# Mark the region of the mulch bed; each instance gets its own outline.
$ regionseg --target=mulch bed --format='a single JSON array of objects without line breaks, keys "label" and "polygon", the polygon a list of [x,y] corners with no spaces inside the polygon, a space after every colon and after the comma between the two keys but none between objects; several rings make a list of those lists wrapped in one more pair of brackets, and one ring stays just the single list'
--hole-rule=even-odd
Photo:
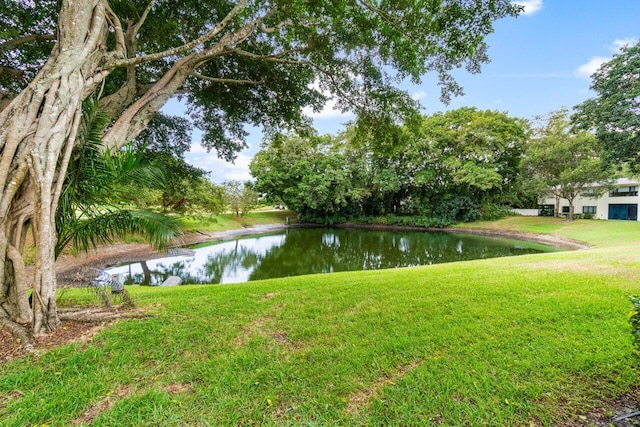
[{"label": "mulch bed", "polygon": [[[81,338],[90,334],[95,330],[103,326],[100,324],[84,322],[67,321],[63,321],[61,327],[43,337],[38,337],[34,338],[34,348],[39,352],[48,350],[58,346],[71,343]],[[22,347],[21,343],[7,330],[0,328],[0,364],[7,363],[17,358],[24,357],[26,353]]]}]

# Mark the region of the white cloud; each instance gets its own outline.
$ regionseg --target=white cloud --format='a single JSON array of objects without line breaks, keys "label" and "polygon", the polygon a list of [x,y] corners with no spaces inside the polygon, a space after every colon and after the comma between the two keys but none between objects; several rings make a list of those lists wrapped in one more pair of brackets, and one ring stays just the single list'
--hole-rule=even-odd
[{"label": "white cloud", "polygon": [[618,53],[623,47],[631,47],[638,43],[638,38],[628,37],[627,38],[614,40],[614,41],[610,47],[610,50],[614,52],[614,53]]},{"label": "white cloud", "polygon": [[524,15],[531,15],[537,12],[542,9],[543,5],[543,0],[517,0],[512,3],[519,5],[524,6],[524,11],[521,13]]},{"label": "white cloud", "polygon": [[189,151],[190,154],[208,154],[206,149],[200,144],[198,143],[194,143],[196,144],[192,144]]},{"label": "white cloud", "polygon": [[[594,56],[586,63],[581,65],[574,70],[574,76],[582,78],[590,78],[592,74],[596,72],[602,64],[611,60],[611,57]],[[615,39],[608,48],[611,52],[615,54],[620,52],[621,48],[628,46],[633,46],[639,42],[638,38],[632,37],[625,38]]]},{"label": "white cloud", "polygon": [[594,56],[586,63],[581,65],[574,70],[574,76],[582,78],[590,78],[593,73],[595,73],[602,64],[612,59],[608,57]]},{"label": "white cloud", "polygon": [[414,93],[411,96],[412,99],[417,101],[425,98],[427,94],[426,93],[425,91],[418,91]]},{"label": "white cloud", "polygon": [[209,178],[213,181],[219,183],[226,180],[233,180],[246,181],[252,179],[249,170],[249,164],[252,159],[247,153],[243,152],[239,153],[235,161],[232,163],[219,158],[214,152],[209,153],[199,144],[193,144],[189,153],[184,154],[187,162],[192,165],[210,172]]},{"label": "white cloud", "polygon": [[312,118],[325,119],[329,119],[345,117],[351,117],[353,113],[347,112],[343,112],[337,107],[337,103],[335,99],[329,98],[325,104],[324,108],[320,111],[316,112],[310,107],[306,107],[303,109],[303,113],[308,116]]},{"label": "white cloud", "polygon": [[310,107],[306,107],[303,109],[303,113],[308,116],[315,119],[331,119],[338,118],[353,117],[352,112],[342,112],[337,106],[337,102],[334,96],[328,91],[321,88],[319,83],[317,81],[309,86],[309,89],[320,91],[327,99],[326,103],[321,111],[316,112]]}]

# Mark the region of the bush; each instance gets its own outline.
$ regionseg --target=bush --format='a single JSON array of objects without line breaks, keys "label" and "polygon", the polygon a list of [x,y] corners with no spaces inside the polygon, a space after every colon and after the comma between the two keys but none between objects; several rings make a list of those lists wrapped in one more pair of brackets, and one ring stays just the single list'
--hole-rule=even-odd
[{"label": "bush", "polygon": [[487,221],[496,220],[507,217],[514,214],[510,207],[504,205],[500,205],[492,203],[485,203],[480,209],[480,217],[479,219]]},{"label": "bush", "polygon": [[481,215],[479,203],[468,196],[450,196],[450,198],[444,199],[436,202],[433,211],[434,217],[441,221],[451,224],[459,222],[471,222],[479,219]]}]

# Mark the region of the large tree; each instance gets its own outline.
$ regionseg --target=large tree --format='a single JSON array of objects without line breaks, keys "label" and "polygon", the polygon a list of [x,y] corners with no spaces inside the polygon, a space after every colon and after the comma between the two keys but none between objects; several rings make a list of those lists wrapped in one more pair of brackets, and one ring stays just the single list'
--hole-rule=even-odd
[{"label": "large tree", "polygon": [[633,46],[624,48],[608,62],[604,63],[592,76],[592,82],[591,89],[597,93],[596,97],[587,100],[578,106],[572,119],[584,130],[594,131],[603,149],[603,159],[609,163],[621,163],[628,164],[634,172],[640,171],[640,43]]},{"label": "large tree", "polygon": [[593,188],[594,183],[599,184],[599,191],[605,191],[608,185],[615,175],[612,169],[603,164],[600,155],[601,151],[594,136],[590,133],[583,131],[576,131],[571,126],[568,110],[562,109],[551,113],[545,117],[538,118],[539,122],[534,131],[534,136],[527,145],[523,167],[524,180],[530,188],[537,190],[541,198],[552,193],[556,200],[554,216],[559,216],[559,200],[564,197],[569,203],[569,219],[574,220],[574,200],[587,188]]},{"label": "large tree", "polygon": [[[510,117],[500,112],[463,108],[425,117],[414,126],[396,127],[394,147],[382,146],[374,134],[363,140],[352,127],[336,138],[324,136],[277,135],[267,140],[249,165],[258,190],[282,201],[306,221],[330,222],[352,220],[359,220],[393,214],[394,220],[418,221],[432,225],[448,225],[454,222],[475,220],[482,214],[481,209],[508,203],[518,177],[519,165],[527,135],[528,125],[524,120]],[[397,219],[401,215],[415,218]]]},{"label": "large tree", "polygon": [[[113,151],[140,134],[162,106],[173,96],[184,96],[195,124],[204,130],[203,144],[229,159],[244,143],[244,123],[260,125],[268,131],[304,123],[302,107],[322,108],[327,93],[338,97],[338,107],[355,111],[363,124],[384,124],[401,118],[416,106],[407,95],[393,87],[395,82],[406,78],[417,82],[428,70],[437,72],[445,97],[461,92],[449,71],[462,66],[475,73],[487,59],[485,39],[495,20],[518,12],[508,0],[421,0],[407,1],[357,0],[319,1],[275,0],[185,0],[178,2],[147,0],[16,0],[0,5],[0,109],[0,264],[0,318],[31,322],[36,335],[59,325],[55,299],[54,249],[56,236],[54,216],[67,166],[76,140],[84,100],[93,96],[112,121],[103,136],[105,147]],[[22,254],[27,230],[33,230],[35,249],[33,314],[30,319],[22,308],[26,295],[25,271]]]},{"label": "large tree", "polygon": [[415,141],[408,152],[417,182],[423,193],[423,204],[432,204],[442,197],[448,198],[465,197],[480,206],[486,201],[498,203],[509,203],[519,171],[519,166],[527,134],[528,126],[524,120],[511,117],[504,113],[488,110],[481,111],[474,108],[462,108],[425,117],[419,131],[415,134]]}]

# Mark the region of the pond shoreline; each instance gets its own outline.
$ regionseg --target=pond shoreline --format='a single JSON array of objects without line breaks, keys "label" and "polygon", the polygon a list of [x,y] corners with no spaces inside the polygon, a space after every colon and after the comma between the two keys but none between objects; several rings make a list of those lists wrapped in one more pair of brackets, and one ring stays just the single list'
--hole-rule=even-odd
[{"label": "pond shoreline", "polygon": [[562,249],[575,250],[589,249],[593,247],[586,243],[554,235],[529,233],[509,230],[476,228],[454,228],[450,227],[446,228],[405,226],[370,224],[345,223],[332,225],[333,228],[354,229],[385,230],[443,232],[452,233],[477,235],[493,237],[502,237],[544,244]]},{"label": "pond shoreline", "polygon": [[[77,256],[66,254],[60,256],[56,263],[56,274],[68,276],[73,275],[88,267],[99,268],[111,267],[124,262],[132,262],[164,257],[166,252],[153,250],[147,243],[121,243],[112,245],[106,245]],[[332,228],[347,229],[353,229],[442,232],[512,238],[520,240],[535,242],[570,250],[588,249],[592,247],[584,243],[558,236],[537,234],[505,230],[470,228],[432,228],[405,226],[369,224],[343,223],[331,225]],[[301,223],[288,225],[280,224],[261,225],[245,228],[206,233],[200,232],[185,234],[177,246],[190,245],[210,241],[218,241],[229,240],[239,236],[265,233],[296,227],[302,228],[321,227],[325,226],[316,224]]]},{"label": "pond shoreline", "polygon": [[[164,257],[166,256],[166,251],[155,251],[146,243],[119,243],[111,245],[105,245],[76,256],[69,254],[61,255],[56,262],[56,275],[72,275],[87,267],[100,268],[110,267],[125,262],[132,262]],[[185,234],[173,247],[178,247],[210,241],[220,241],[232,239],[238,236],[266,233],[273,231],[278,231],[289,227],[284,224],[269,224],[237,229],[213,232],[198,232]]]}]

